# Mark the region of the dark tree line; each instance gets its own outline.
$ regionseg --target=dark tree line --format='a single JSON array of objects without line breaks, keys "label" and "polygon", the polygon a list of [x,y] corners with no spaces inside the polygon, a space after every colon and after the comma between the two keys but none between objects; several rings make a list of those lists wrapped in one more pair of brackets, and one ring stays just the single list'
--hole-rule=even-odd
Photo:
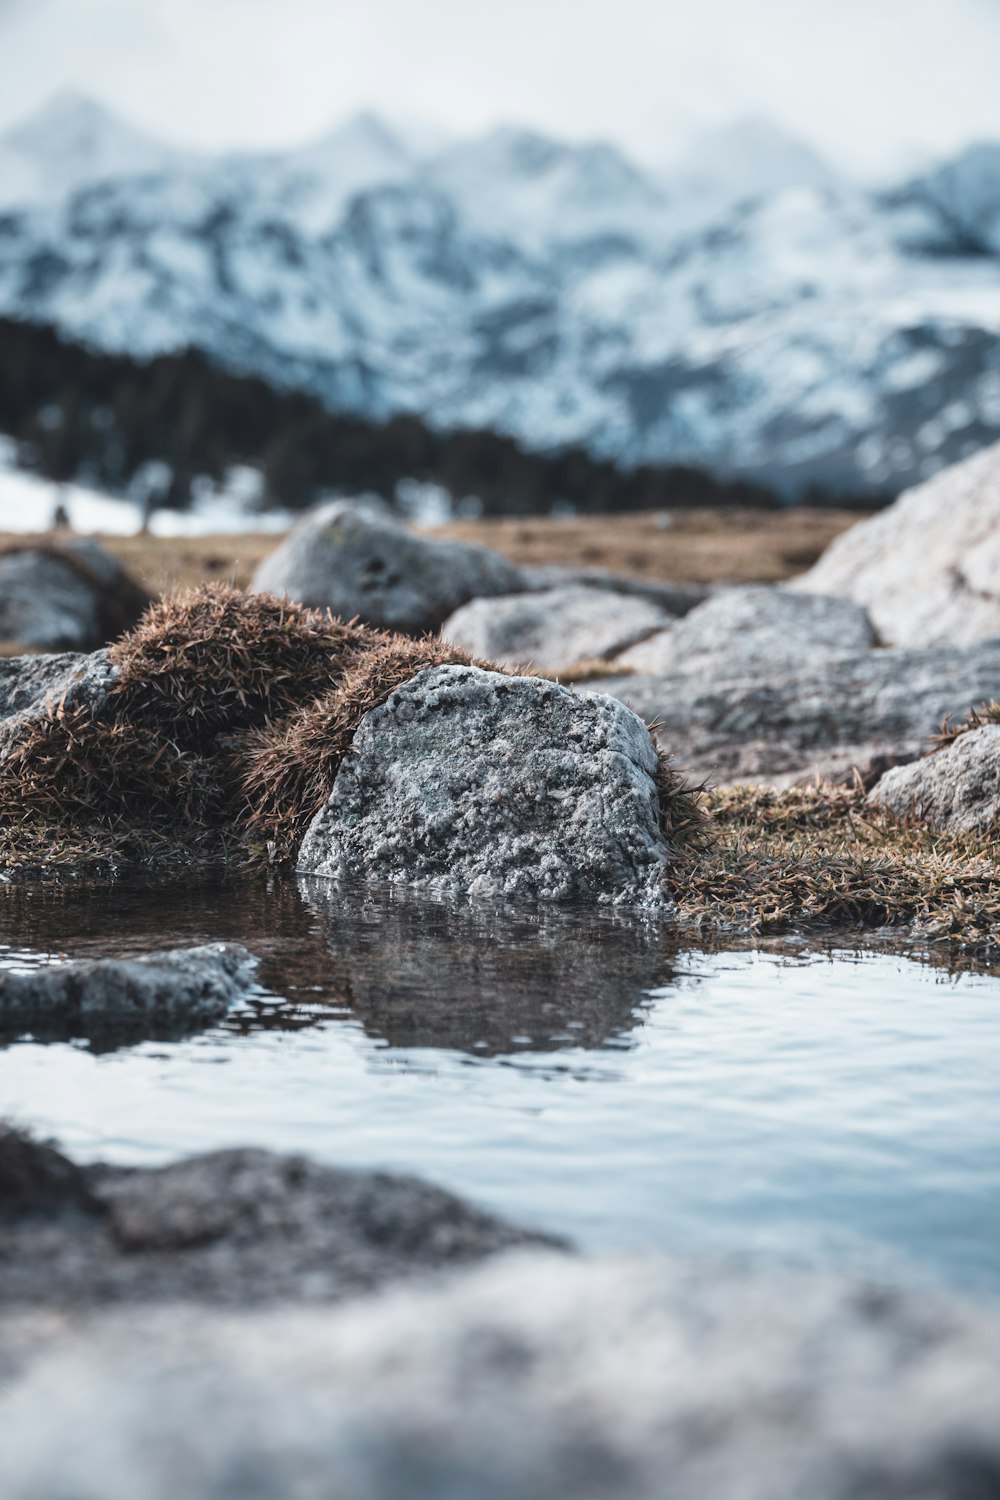
[{"label": "dark tree line", "polygon": [[391,499],[400,478],[440,482],[454,497],[477,496],[486,515],[542,514],[566,504],[585,514],[691,505],[778,504],[775,494],[758,484],[721,481],[696,468],[670,465],[626,469],[591,457],[579,446],[552,453],[531,452],[512,439],[487,430],[435,431],[417,416],[399,416],[383,423],[330,411],[309,394],[277,390],[261,379],[227,372],[193,349],[140,362],[125,356],[98,352],[63,338],[51,327],[0,318],[0,431],[17,440],[22,461],[56,481],[84,478],[113,493],[123,493],[143,465],[155,461],[166,465],[170,477],[157,502],[182,508],[189,502],[192,480],[202,474],[218,480],[232,464],[248,464],[262,471],[267,503],[302,509],[324,492],[371,490]]}]

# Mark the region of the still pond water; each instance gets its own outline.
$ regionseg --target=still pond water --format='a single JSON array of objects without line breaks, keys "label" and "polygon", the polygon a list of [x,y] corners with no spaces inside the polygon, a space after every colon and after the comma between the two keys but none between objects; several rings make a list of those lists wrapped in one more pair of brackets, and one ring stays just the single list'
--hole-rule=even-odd
[{"label": "still pond water", "polygon": [[564,1234],[582,1246],[734,1251],[919,1274],[1000,1295],[1000,978],[845,943],[817,948],[792,940],[768,951],[705,951],[655,921],[605,912],[510,912],[310,881],[176,887],[0,888],[0,966],[22,966],[69,957],[125,954],[202,941],[239,940],[261,958],[258,992],[222,1024],[201,1034],[130,1043],[30,1036],[0,1041],[0,1114],[52,1134],[77,1156],[151,1165],[215,1146],[250,1144],[304,1152],[329,1162],[416,1172],[513,1218]]}]

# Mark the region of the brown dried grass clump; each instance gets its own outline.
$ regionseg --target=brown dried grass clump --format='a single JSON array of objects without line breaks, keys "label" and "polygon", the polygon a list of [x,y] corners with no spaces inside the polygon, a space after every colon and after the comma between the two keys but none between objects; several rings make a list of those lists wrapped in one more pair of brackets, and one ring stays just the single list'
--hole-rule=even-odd
[{"label": "brown dried grass clump", "polygon": [[981,834],[944,833],[867,806],[863,789],[822,786],[780,792],[744,786],[710,792],[704,800],[713,835],[688,848],[669,880],[683,918],[703,928],[765,933],[798,926],[907,928],[925,940],[950,942],[963,949],[980,950],[996,946],[1000,932],[1000,839],[985,843]]},{"label": "brown dried grass clump", "polygon": [[328,690],[371,637],[372,631],[339,621],[330,614],[265,594],[249,594],[216,584],[170,597],[151,607],[135,629],[112,647],[109,655],[122,674],[112,696],[114,707],[133,724],[147,724],[157,730],[174,734],[187,744],[204,744],[216,734],[262,725]]},{"label": "brown dried grass clump", "polygon": [[4,821],[40,820],[54,829],[77,823],[211,823],[217,821],[227,797],[226,781],[214,774],[207,758],[181,749],[169,740],[159,739],[143,727],[120,719],[95,719],[83,708],[68,710],[55,703],[44,716],[33,721],[5,755],[0,772],[0,810]]},{"label": "brown dried grass clump", "polygon": [[243,787],[251,829],[274,846],[275,858],[289,858],[309,825],[329,797],[338,770],[362,719],[420,671],[433,666],[476,664],[466,652],[433,638],[417,640],[371,631],[365,649],[355,659],[337,686],[313,703],[290,714],[285,719],[241,739],[240,752],[244,764]]}]

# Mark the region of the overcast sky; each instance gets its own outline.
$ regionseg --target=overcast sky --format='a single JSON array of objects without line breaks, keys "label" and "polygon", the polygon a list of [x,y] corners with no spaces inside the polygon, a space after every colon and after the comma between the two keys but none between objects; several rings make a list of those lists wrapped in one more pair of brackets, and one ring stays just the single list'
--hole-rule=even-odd
[{"label": "overcast sky", "polygon": [[565,0],[48,0],[0,0],[0,129],[65,85],[88,91],[165,138],[208,147],[279,145],[305,140],[363,106],[466,131],[512,120],[573,137],[610,137],[650,162],[667,161],[693,130],[760,113],[800,133],[848,167],[876,174],[979,138],[1000,138],[1000,0]]}]

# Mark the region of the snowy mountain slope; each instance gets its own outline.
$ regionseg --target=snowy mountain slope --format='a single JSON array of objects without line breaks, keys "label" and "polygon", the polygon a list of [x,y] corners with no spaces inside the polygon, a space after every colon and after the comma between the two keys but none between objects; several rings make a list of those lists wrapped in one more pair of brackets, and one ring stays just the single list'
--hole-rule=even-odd
[{"label": "snowy mountain slope", "polygon": [[[840,183],[810,152],[762,129],[759,153],[726,184],[722,152],[712,213],[693,210],[690,183],[652,180],[611,147],[569,145],[511,128],[429,152],[371,116],[362,116],[312,148],[278,155],[179,161],[87,182],[78,162],[68,190],[0,214],[0,312],[49,323],[98,346],[144,356],[194,343],[233,367],[313,391],[333,405],[377,416],[412,409],[445,426],[490,426],[542,448],[581,440],[596,453],[629,462],[690,461],[795,487],[814,481],[850,488],[899,488],[1000,434],[1000,261],[953,238],[940,251],[942,174],[883,196]],[[960,168],[962,213],[992,235],[991,174]]]}]

